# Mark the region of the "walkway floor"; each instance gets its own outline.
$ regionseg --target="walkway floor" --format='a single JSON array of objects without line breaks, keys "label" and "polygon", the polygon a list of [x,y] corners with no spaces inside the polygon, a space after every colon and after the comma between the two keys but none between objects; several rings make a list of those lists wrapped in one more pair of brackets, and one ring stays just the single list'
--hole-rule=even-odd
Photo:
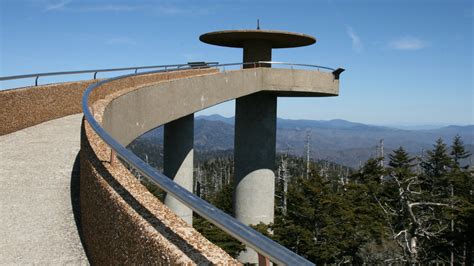
[{"label": "walkway floor", "polygon": [[80,128],[82,113],[50,121],[6,135],[0,137],[0,265],[9,264],[53,264],[86,265],[88,262],[80,240],[74,214],[78,193],[77,171],[73,171],[73,165],[79,166],[76,160],[80,145]]}]

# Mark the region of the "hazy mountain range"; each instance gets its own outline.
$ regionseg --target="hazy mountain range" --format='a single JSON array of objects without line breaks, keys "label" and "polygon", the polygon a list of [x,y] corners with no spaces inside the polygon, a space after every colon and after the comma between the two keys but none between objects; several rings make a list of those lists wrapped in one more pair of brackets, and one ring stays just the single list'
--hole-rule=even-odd
[{"label": "hazy mountain range", "polygon": [[[438,138],[442,138],[449,146],[455,135],[460,134],[468,150],[474,153],[474,125],[462,126],[447,126],[436,129],[422,130],[406,130],[389,127],[369,125],[338,119],[325,121],[319,120],[294,120],[277,118],[277,151],[300,155],[305,154],[307,136],[309,134],[311,158],[331,161],[352,167],[357,167],[368,159],[376,155],[376,147],[379,143],[380,139],[384,139],[384,149],[386,153],[401,146],[414,155],[418,155],[427,150],[432,149],[433,145]],[[217,115],[195,117],[195,149],[204,151],[233,149],[234,133],[234,117],[228,118]],[[163,128],[158,128],[145,134],[141,137],[159,143],[163,141]]]}]

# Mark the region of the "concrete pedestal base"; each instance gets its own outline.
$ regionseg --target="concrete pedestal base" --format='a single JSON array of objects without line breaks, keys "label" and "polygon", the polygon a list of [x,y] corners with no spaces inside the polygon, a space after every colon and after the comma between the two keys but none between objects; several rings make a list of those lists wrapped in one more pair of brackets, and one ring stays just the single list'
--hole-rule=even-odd
[{"label": "concrete pedestal base", "polygon": [[[193,186],[193,153],[194,131],[194,114],[192,114],[176,120],[164,125],[164,174],[186,189],[192,192]],[[165,198],[165,204],[179,216],[189,224],[192,225],[192,210],[173,197],[167,195]]]},{"label": "concrete pedestal base", "polygon": [[[274,194],[275,188],[274,183],[275,176],[273,171],[275,163],[276,123],[277,100],[276,96],[263,92],[243,97],[236,99],[235,126],[235,179],[234,212],[236,218],[245,224],[271,223],[274,219]],[[258,258],[256,252],[247,247],[248,252],[243,252],[239,257],[240,262],[258,263]]]}]

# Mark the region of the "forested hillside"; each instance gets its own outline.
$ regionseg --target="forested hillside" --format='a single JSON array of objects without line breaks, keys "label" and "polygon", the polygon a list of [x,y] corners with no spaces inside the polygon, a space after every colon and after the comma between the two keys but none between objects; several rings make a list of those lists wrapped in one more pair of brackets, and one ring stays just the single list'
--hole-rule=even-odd
[{"label": "forested hillside", "polygon": [[[472,265],[474,230],[474,177],[472,169],[462,160],[470,156],[460,137],[456,137],[451,145],[446,144],[439,138],[422,157],[413,157],[401,147],[387,155],[385,164],[382,157],[374,157],[366,161],[361,168],[356,170],[326,161],[310,161],[308,169],[305,158],[284,153],[278,155],[275,164],[276,184],[275,205],[275,222],[269,225],[259,224],[255,228],[301,255],[316,263],[387,264],[435,263]],[[194,186],[194,193],[232,215],[233,173],[232,150],[197,152]],[[231,254],[236,255],[244,248],[241,244],[196,215],[193,226],[208,238]],[[142,158],[160,158],[160,146],[130,146]],[[148,183],[149,188],[160,198],[164,195]]]},{"label": "forested hillside", "polygon": [[[432,143],[441,138],[450,142],[457,134],[462,137],[466,145],[467,150],[474,152],[474,126],[451,126],[428,130],[404,130],[356,123],[338,119],[326,121],[279,119],[277,121],[277,140],[276,147],[278,152],[287,152],[293,155],[301,156],[306,154],[306,142],[309,141],[311,158],[330,161],[355,168],[357,168],[368,159],[376,155],[377,146],[383,138],[385,151],[389,153],[401,146],[413,156],[419,156],[425,151],[431,148]],[[199,151],[216,151],[233,149],[234,139],[234,119],[215,115],[195,117],[195,149]],[[163,134],[162,127],[144,134],[139,140],[147,139],[162,144]]]}]

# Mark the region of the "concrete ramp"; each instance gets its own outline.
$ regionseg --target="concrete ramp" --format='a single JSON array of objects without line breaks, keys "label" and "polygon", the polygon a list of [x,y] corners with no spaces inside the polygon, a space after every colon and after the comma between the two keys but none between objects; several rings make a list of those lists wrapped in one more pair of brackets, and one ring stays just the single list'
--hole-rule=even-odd
[{"label": "concrete ramp", "polygon": [[11,264],[54,264],[85,265],[89,264],[82,245],[76,223],[74,212],[78,213],[76,201],[79,195],[78,173],[74,171],[74,165],[78,165],[77,157],[80,146],[80,130],[82,114],[77,114],[50,121],[9,134],[0,136],[0,265]]}]

